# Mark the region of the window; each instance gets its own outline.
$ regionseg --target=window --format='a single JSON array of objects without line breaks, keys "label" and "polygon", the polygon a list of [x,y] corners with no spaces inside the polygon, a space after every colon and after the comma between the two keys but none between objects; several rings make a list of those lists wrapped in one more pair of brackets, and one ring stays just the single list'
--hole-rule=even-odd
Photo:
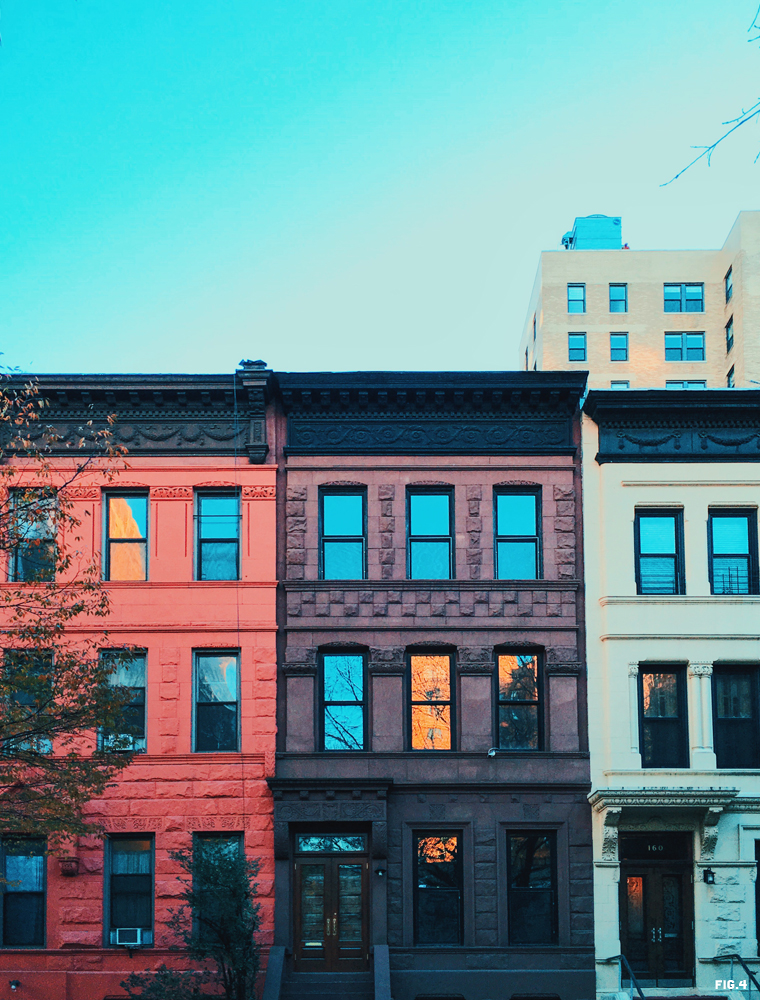
[{"label": "window", "polygon": [[635,516],[636,582],[638,594],[684,594],[683,551],[683,526],[682,513],[678,511],[637,510]]},{"label": "window", "polygon": [[195,752],[224,751],[238,751],[238,661],[239,657],[237,652],[219,653],[195,653]]},{"label": "window", "polygon": [[609,311],[612,313],[624,313],[628,311],[627,288],[627,284],[609,284]]},{"label": "window", "polygon": [[706,388],[706,381],[702,380],[668,380],[665,384],[665,389],[684,390],[700,390]]},{"label": "window", "polygon": [[213,876],[218,876],[220,863],[231,866],[226,870],[232,874],[234,862],[243,855],[242,835],[238,834],[204,833],[194,835],[193,842],[194,860],[196,864],[195,874],[199,883],[194,886],[198,891],[198,906],[194,909],[193,916],[199,939],[204,942],[211,943],[219,940],[220,917],[223,913],[223,895],[230,880],[225,880],[226,885],[213,881]]},{"label": "window", "polygon": [[109,685],[127,688],[132,694],[131,702],[124,709],[122,718],[123,726],[121,732],[100,732],[100,748],[109,751],[125,751],[146,752],[146,658],[144,653],[127,656],[114,652],[106,651],[101,654],[105,658],[111,657],[116,661],[114,671],[109,677]]},{"label": "window", "polygon": [[730,267],[727,272],[724,279],[725,302],[727,303],[731,301],[733,293],[733,284],[732,267]]},{"label": "window", "polygon": [[626,380],[613,380],[610,384],[610,388],[616,390],[624,390],[630,388],[630,381]]},{"label": "window", "polygon": [[9,569],[11,580],[18,582],[45,582],[55,580],[57,549],[55,539],[55,512],[56,498],[40,490],[13,489],[11,493],[13,516],[10,539],[12,547]]},{"label": "window", "polygon": [[5,947],[45,947],[45,859],[46,843],[43,838],[19,838],[5,837],[2,842],[2,868],[3,882],[0,886],[0,895],[2,899],[2,923],[0,944]]},{"label": "window", "polygon": [[582,332],[568,333],[568,361],[585,362],[587,358],[586,347],[586,333]]},{"label": "window", "polygon": [[340,492],[324,491],[320,493],[321,543],[321,578],[328,580],[358,580],[366,578],[366,533],[365,492]]},{"label": "window", "polygon": [[540,565],[539,495],[535,493],[500,493],[495,493],[495,543],[496,579],[539,579]]},{"label": "window", "polygon": [[235,493],[197,493],[196,498],[196,548],[197,556],[196,579],[201,580],[236,580],[240,578],[239,557],[240,510],[239,496]]},{"label": "window", "polygon": [[712,682],[713,698],[714,742],[718,768],[758,768],[760,764],[760,748],[758,720],[758,672],[756,667],[720,665],[713,668]]},{"label": "window", "polygon": [[107,887],[108,943],[117,944],[117,929],[140,929],[142,944],[153,944],[153,837],[128,836],[110,836],[108,844],[108,882]]},{"label": "window", "polygon": [[704,332],[698,333],[665,333],[665,361],[705,361],[705,337]]},{"label": "window", "polygon": [[712,594],[753,594],[758,592],[757,545],[757,512],[751,511],[710,510],[708,518],[708,539],[709,575]]},{"label": "window", "polygon": [[557,943],[556,838],[555,831],[529,832],[507,832],[508,929],[510,945],[539,945]]},{"label": "window", "polygon": [[410,662],[411,749],[416,750],[451,750],[453,746],[452,736],[453,730],[451,687],[452,663],[449,654],[411,654]]},{"label": "window", "polygon": [[363,654],[340,654],[326,653],[322,655],[323,709],[322,745],[325,751],[346,750],[364,750],[366,745],[365,734],[365,707],[364,703],[365,681],[365,658]]},{"label": "window", "polygon": [[541,750],[540,683],[538,656],[531,654],[500,654],[498,656],[498,693],[497,746],[504,750]]},{"label": "window", "polygon": [[4,688],[9,692],[6,708],[5,728],[10,734],[3,741],[6,752],[28,752],[33,763],[34,755],[51,753],[53,741],[44,733],[54,731],[57,724],[59,708],[56,704],[55,697],[52,653],[41,651],[11,650],[4,650],[0,694]]},{"label": "window", "polygon": [[628,334],[624,332],[610,334],[610,361],[628,361]]},{"label": "window", "polygon": [[727,374],[726,379],[726,384],[728,388],[735,388],[735,371],[733,365]]},{"label": "window", "polygon": [[688,312],[704,312],[704,285],[700,283],[665,283],[664,288],[664,311],[669,313]]},{"label": "window", "polygon": [[107,541],[106,564],[106,579],[113,581],[139,581],[147,579],[147,525],[148,499],[147,495],[126,495],[106,494]]},{"label": "window", "polygon": [[414,837],[414,936],[416,945],[462,945],[463,903],[463,887],[461,845],[461,833],[436,831],[432,832],[415,832]]},{"label": "window", "polygon": [[585,313],[586,309],[585,292],[585,284],[567,284],[567,291],[568,313]]},{"label": "window", "polygon": [[408,513],[407,517],[409,545],[409,579],[449,579],[453,577],[452,569],[453,539],[451,529],[453,496],[449,490],[438,492],[429,491],[421,492],[409,491],[407,495]]},{"label": "window", "polygon": [[733,315],[729,320],[725,327],[726,347],[726,353],[730,353],[733,347],[734,342],[733,327]]},{"label": "window", "polygon": [[641,741],[642,767],[688,767],[688,736],[687,736],[684,668],[648,667],[640,667]]}]

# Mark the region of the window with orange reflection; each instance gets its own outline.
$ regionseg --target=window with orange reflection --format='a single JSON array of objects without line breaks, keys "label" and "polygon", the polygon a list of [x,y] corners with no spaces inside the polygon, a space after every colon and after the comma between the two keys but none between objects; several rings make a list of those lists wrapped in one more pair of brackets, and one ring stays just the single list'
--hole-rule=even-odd
[{"label": "window with orange reflection", "polygon": [[126,495],[108,494],[107,499],[107,555],[106,578],[113,581],[141,581],[147,579],[147,517],[148,499],[147,495]]},{"label": "window with orange reflection", "polygon": [[462,943],[462,897],[463,883],[460,844],[460,836],[454,832],[415,833],[414,923],[415,943],[433,945],[456,945]]},{"label": "window with orange reflection", "polygon": [[410,659],[411,747],[417,750],[452,750],[451,659],[449,655],[413,654]]},{"label": "window with orange reflection", "polygon": [[539,666],[537,655],[530,654],[499,654],[498,659],[498,748],[508,750],[537,750],[541,748]]}]

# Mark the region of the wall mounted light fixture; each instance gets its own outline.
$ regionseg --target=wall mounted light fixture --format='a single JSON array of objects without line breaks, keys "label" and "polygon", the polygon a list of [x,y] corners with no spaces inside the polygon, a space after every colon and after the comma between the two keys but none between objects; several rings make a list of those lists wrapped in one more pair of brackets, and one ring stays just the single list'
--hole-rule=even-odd
[{"label": "wall mounted light fixture", "polygon": [[715,873],[711,868],[707,868],[703,870],[703,880],[706,884],[711,885],[715,884]]}]

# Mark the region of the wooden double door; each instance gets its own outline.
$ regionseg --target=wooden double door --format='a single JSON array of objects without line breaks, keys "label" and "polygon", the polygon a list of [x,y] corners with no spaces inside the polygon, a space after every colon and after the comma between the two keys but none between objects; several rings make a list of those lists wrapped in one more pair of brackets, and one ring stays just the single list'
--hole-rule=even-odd
[{"label": "wooden double door", "polygon": [[680,835],[663,835],[659,837],[639,838],[629,853],[640,854],[642,849],[651,851],[655,858],[660,854],[682,854],[680,858],[653,860],[651,855],[639,861],[631,859],[621,861],[620,900],[621,948],[641,985],[684,987],[693,985],[694,967],[693,893],[691,862],[683,856],[688,848]]},{"label": "wooden double door", "polygon": [[295,861],[295,933],[294,966],[296,972],[347,972],[362,971],[369,968],[369,866],[367,856],[342,854],[337,856],[312,856]]}]

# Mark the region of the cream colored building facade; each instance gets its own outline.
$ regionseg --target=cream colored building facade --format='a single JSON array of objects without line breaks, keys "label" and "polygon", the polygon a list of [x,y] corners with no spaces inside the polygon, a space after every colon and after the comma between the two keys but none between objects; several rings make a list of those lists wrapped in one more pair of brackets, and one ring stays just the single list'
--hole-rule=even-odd
[{"label": "cream colored building facade", "polygon": [[[614,993],[619,987],[619,954],[625,954],[651,995],[676,994],[690,987],[713,996],[730,992],[728,981],[746,979],[741,967],[727,956],[738,953],[756,973],[759,968],[756,877],[760,824],[760,773],[758,755],[758,672],[760,668],[760,597],[757,592],[757,523],[760,495],[760,391],[724,392],[589,392],[583,418],[584,531],[588,676],[595,880],[595,938],[598,995]],[[731,558],[720,563],[725,519],[748,530],[747,574],[731,575]],[[667,589],[672,584],[682,593],[640,592]],[[676,551],[650,555],[653,548]]]},{"label": "cream colored building facade", "polygon": [[[520,344],[518,367],[527,370],[589,370],[589,388],[665,388],[669,382],[690,382],[685,388],[738,386],[747,388],[760,381],[760,211],[740,212],[722,248],[714,250],[573,249],[542,252]],[[596,222],[606,217],[588,217],[575,223]]]}]

